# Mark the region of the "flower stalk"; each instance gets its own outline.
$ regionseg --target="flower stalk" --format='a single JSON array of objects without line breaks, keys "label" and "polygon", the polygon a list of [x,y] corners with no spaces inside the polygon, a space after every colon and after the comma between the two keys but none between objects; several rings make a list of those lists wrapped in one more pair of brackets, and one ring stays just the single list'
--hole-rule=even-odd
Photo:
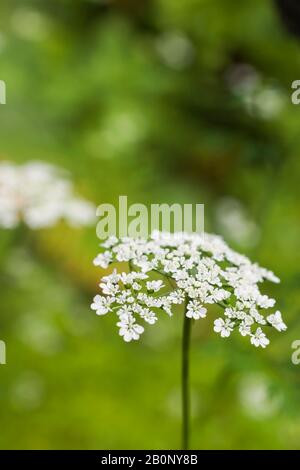
[{"label": "flower stalk", "polygon": [[188,318],[184,313],[183,327],[182,342],[182,367],[181,374],[182,397],[182,450],[189,450],[190,425],[190,343],[191,335],[192,319]]}]

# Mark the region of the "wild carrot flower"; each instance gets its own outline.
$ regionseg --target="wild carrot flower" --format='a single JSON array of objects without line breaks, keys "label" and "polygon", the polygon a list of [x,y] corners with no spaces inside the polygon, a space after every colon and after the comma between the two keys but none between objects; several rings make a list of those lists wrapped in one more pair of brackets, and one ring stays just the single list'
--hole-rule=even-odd
[{"label": "wild carrot flower", "polygon": [[[270,326],[280,331],[286,330],[286,326],[279,311],[266,316],[264,312],[274,306],[275,300],[262,293],[259,286],[265,280],[278,283],[279,279],[270,271],[250,261],[247,257],[232,250],[220,236],[206,234],[202,237],[196,234],[178,233],[172,234],[155,231],[149,239],[136,239],[111,237],[101,245],[104,250],[94,259],[94,264],[105,269],[114,263],[127,262],[130,268],[130,273],[113,271],[113,273],[103,277],[100,286],[102,294],[96,296],[91,306],[99,316],[110,312],[116,314],[120,334],[125,341],[137,340],[144,331],[143,323],[154,324],[161,312],[172,316],[174,305],[186,303],[186,318],[199,320],[207,316],[207,309],[210,304],[216,304],[223,308],[223,316],[215,320],[213,330],[223,338],[229,337],[236,330],[243,336],[248,336],[252,345],[264,348],[270,343],[262,328]],[[162,279],[152,278],[160,275]]]},{"label": "wild carrot flower", "polygon": [[23,165],[18,165],[8,162],[2,162],[0,165],[0,226],[9,229],[15,228],[22,221],[32,229],[37,229],[51,226],[63,218],[71,225],[78,226],[91,224],[95,219],[95,208],[93,204],[74,195],[73,185],[64,172],[58,168],[42,162],[30,162]]}]

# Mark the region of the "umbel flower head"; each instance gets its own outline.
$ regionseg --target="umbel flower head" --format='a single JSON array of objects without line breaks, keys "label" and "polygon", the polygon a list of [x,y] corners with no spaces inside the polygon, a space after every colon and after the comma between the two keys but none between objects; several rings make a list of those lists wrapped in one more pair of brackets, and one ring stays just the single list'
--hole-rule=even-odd
[{"label": "umbel flower head", "polygon": [[152,325],[157,321],[159,313],[164,312],[171,316],[174,305],[186,304],[185,316],[197,320],[206,317],[209,304],[216,304],[223,308],[223,316],[214,321],[214,331],[224,338],[229,337],[235,329],[243,336],[248,336],[252,345],[264,348],[270,343],[262,327],[270,326],[281,332],[287,328],[279,311],[268,312],[275,304],[275,300],[260,292],[259,284],[266,280],[276,283],[281,282],[272,272],[253,263],[245,256],[233,251],[220,236],[209,234],[201,236],[196,234],[178,233],[173,234],[155,231],[149,239],[117,238],[113,236],[101,245],[104,250],[94,260],[95,265],[105,269],[115,262],[128,263],[129,272],[119,272],[115,270],[110,274],[102,278],[100,285],[102,293],[95,296],[91,307],[99,316],[112,312],[116,314],[119,333],[125,341],[137,340],[144,331],[144,323]]},{"label": "umbel flower head", "polygon": [[0,162],[0,227],[10,229],[14,228],[22,221],[32,229],[37,229],[51,226],[62,219],[75,226],[88,225],[94,222],[96,209],[93,204],[74,195],[73,186],[64,172],[58,168],[48,164],[34,161],[21,165],[16,165],[10,162]]}]

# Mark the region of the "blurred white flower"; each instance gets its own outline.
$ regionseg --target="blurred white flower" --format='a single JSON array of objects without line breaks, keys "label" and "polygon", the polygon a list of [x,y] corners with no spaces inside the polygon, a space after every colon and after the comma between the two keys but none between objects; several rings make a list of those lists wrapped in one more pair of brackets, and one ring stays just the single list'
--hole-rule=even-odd
[{"label": "blurred white flower", "polygon": [[195,50],[193,45],[191,41],[183,33],[179,32],[168,32],[161,35],[156,41],[156,49],[158,54],[164,63],[168,66],[176,70],[181,70],[187,67],[193,61],[195,54]]},{"label": "blurred white flower", "polygon": [[71,225],[75,227],[87,226],[94,222],[95,218],[95,213],[96,209],[94,205],[90,202],[83,199],[77,198],[73,198],[66,202],[65,207],[65,218],[69,223]]},{"label": "blurred white flower", "polygon": [[245,96],[250,94],[256,89],[257,89],[261,82],[261,78],[259,74],[255,68],[249,64],[245,63],[241,63],[232,65],[226,73],[225,79],[230,89],[235,95],[240,96]]},{"label": "blurred white flower", "polygon": [[33,314],[24,314],[16,325],[16,334],[27,346],[45,355],[52,355],[56,354],[61,350],[63,343],[63,338],[58,328],[46,318]]},{"label": "blurred white flower", "polygon": [[252,247],[256,245],[260,236],[260,231],[258,226],[249,216],[243,204],[237,199],[230,197],[223,197],[218,202],[215,209],[217,226],[220,231],[225,237],[243,247]]},{"label": "blurred white flower", "polygon": [[50,17],[47,16],[38,11],[24,7],[15,9],[15,10],[11,17],[11,26],[14,32],[19,36],[27,40],[40,41],[46,39],[49,33],[50,29]]},{"label": "blurred white flower", "polygon": [[35,372],[30,371],[26,371],[17,379],[12,388],[10,392],[10,396],[12,404],[16,409],[21,410],[25,410],[30,411],[38,408],[42,403],[44,397],[45,391],[44,384],[40,376]]},{"label": "blurred white flower", "polygon": [[103,126],[102,132],[102,136],[108,144],[115,148],[119,148],[124,145],[126,146],[130,144],[134,143],[139,140],[142,134],[143,126],[143,116],[136,112],[126,110],[116,113],[112,113],[108,115],[106,121]]},{"label": "blurred white flower", "polygon": [[252,100],[250,98],[249,105],[249,109],[250,113],[256,113],[260,117],[267,120],[277,116],[280,113],[287,101],[286,97],[281,89],[274,85],[266,85],[256,92],[256,93]]},{"label": "blurred white flower", "polygon": [[[149,239],[125,237],[121,239],[111,237],[101,245],[105,251],[96,257],[94,264],[106,268],[112,263],[121,263],[128,262],[130,273],[113,271],[113,273],[103,277],[99,285],[102,291],[101,295],[96,295],[91,307],[99,316],[115,312],[119,320],[117,324],[125,341],[137,340],[145,329],[136,322],[136,318],[152,325],[156,323],[158,312],[164,312],[171,316],[173,307],[185,303],[186,307],[185,315],[196,320],[206,317],[207,309],[205,305],[216,304],[224,309],[224,318],[218,318],[214,323],[214,330],[224,338],[229,336],[236,329],[244,337],[249,337],[252,345],[264,348],[270,343],[260,326],[273,326],[280,331],[284,330],[284,325],[278,312],[265,318],[262,310],[274,307],[275,301],[260,292],[259,284],[266,280],[277,283],[279,279],[271,272],[250,261],[247,257],[232,250],[221,237],[206,233],[204,237],[196,234],[159,232],[154,231]],[[169,281],[165,283],[161,280],[153,280],[153,274],[162,276]],[[168,287],[172,291],[165,292]]]},{"label": "blurred white flower", "polygon": [[129,151],[134,148],[144,139],[148,123],[140,109],[125,108],[125,109],[112,110],[105,115],[100,126],[98,126],[89,132],[85,140],[85,147],[97,158],[102,158],[109,159],[114,158],[120,155],[123,155],[124,151]]},{"label": "blurred white flower", "polygon": [[231,91],[240,99],[248,113],[252,116],[256,116],[267,120],[276,117],[282,110],[285,105],[288,101],[287,97],[277,84],[271,83],[264,83],[259,73],[250,64],[237,64],[230,68],[226,75],[226,80]]},{"label": "blurred white flower", "polygon": [[10,229],[14,228],[22,221],[32,229],[38,229],[52,226],[61,219],[65,219],[70,224],[74,226],[88,225],[93,223],[95,219],[96,208],[92,203],[74,196],[72,184],[64,172],[53,166],[40,162],[32,162],[22,165],[18,165],[8,162],[0,162],[0,226]]},{"label": "blurred white flower", "polygon": [[243,377],[238,386],[238,392],[239,400],[246,414],[255,419],[265,419],[275,414],[279,409],[281,401],[281,397],[277,394],[271,394],[271,384],[267,377],[261,374],[250,374],[244,377]]}]

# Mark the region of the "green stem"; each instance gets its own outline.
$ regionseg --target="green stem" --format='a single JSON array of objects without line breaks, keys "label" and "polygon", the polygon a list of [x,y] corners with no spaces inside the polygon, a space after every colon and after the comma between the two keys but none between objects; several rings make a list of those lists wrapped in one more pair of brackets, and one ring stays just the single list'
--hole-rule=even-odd
[{"label": "green stem", "polygon": [[186,310],[184,313],[183,331],[182,340],[182,450],[189,450],[189,436],[190,414],[190,401],[189,378],[189,356],[190,344],[191,330],[192,320],[186,316]]}]

